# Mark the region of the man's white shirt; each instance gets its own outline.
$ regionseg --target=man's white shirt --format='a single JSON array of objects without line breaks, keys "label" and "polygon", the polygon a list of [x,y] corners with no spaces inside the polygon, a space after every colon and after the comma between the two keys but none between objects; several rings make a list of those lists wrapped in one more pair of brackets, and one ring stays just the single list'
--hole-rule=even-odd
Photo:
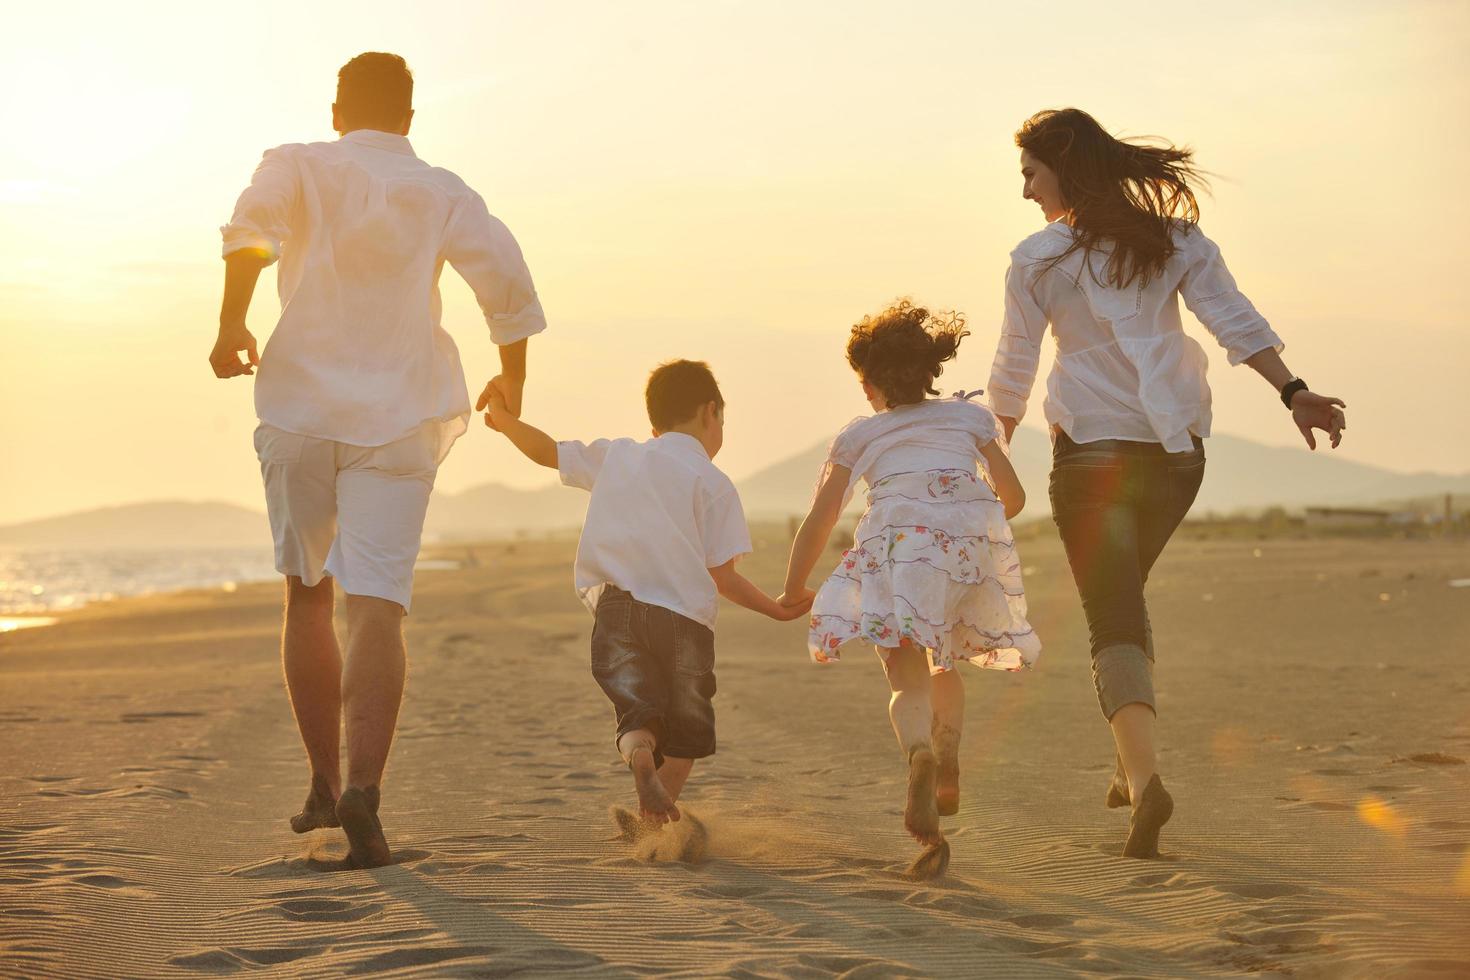
[{"label": "man's white shirt", "polygon": [[264,422],[285,431],[357,446],[385,446],[433,420],[442,423],[440,458],[466,427],[471,406],[456,345],[442,326],[438,279],[446,261],[465,279],[477,297],[495,345],[508,345],[544,330],[545,320],[528,268],[510,231],[489,213],[482,198],[453,173],[420,160],[405,137],[373,130],[356,130],[331,143],[289,144],[267,151],[223,232],[223,255],[250,248],[280,262],[277,281],[283,312],[262,356],[255,387],[256,414]]}]

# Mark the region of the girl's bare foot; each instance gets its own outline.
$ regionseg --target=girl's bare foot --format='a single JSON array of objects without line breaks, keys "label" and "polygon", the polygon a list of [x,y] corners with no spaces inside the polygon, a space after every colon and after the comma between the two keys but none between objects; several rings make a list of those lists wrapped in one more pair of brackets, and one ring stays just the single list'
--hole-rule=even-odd
[{"label": "girl's bare foot", "polygon": [[290,818],[291,829],[298,834],[305,833],[318,828],[334,828],[340,826],[335,810],[336,800],[324,775],[314,773],[308,796],[300,813]]},{"label": "girl's bare foot", "polygon": [[363,869],[380,867],[391,863],[391,854],[378,817],[379,791],[377,786],[362,788],[348,788],[336,803],[336,814],[348,838],[349,850],[348,867]]},{"label": "girl's bare foot", "polygon": [[952,756],[948,753],[942,753],[938,756],[937,769],[936,798],[937,812],[939,816],[953,816],[959,812],[959,798],[960,794],[959,781],[960,776],[957,756]]},{"label": "girl's bare foot", "polygon": [[944,839],[940,833],[936,800],[937,772],[937,763],[931,748],[921,746],[910,753],[910,769],[904,822],[906,830],[923,845],[936,845]]},{"label": "girl's bare foot", "polygon": [[941,877],[946,871],[950,861],[950,846],[946,840],[941,839],[938,844],[929,846],[907,869],[906,876],[915,880],[931,880]]},{"label": "girl's bare foot", "polygon": [[634,778],[642,818],[655,825],[680,820],[680,814],[658,774],[652,751],[641,745],[632,752],[629,762]]}]

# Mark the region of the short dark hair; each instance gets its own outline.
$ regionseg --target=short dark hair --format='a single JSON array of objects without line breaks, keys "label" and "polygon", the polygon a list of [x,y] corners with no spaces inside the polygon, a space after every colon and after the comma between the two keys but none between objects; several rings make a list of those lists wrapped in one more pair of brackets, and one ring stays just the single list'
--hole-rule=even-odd
[{"label": "short dark hair", "polygon": [[339,111],[356,119],[388,125],[398,124],[412,109],[413,77],[404,59],[398,55],[380,52],[366,52],[353,58],[339,70],[336,100]]},{"label": "short dark hair", "polygon": [[657,367],[649,376],[645,394],[647,409],[650,422],[657,431],[664,432],[693,419],[701,406],[713,402],[722,410],[725,403],[713,373],[705,362],[682,360],[669,361]]},{"label": "short dark hair", "polygon": [[928,309],[916,306],[908,299],[901,299],[876,315],[865,317],[851,329],[846,352],[850,366],[864,379],[880,391],[890,407],[921,402],[927,394],[938,394],[932,383],[942,372],[943,363],[955,357],[961,339],[967,335],[964,315],[957,313],[931,313]]}]

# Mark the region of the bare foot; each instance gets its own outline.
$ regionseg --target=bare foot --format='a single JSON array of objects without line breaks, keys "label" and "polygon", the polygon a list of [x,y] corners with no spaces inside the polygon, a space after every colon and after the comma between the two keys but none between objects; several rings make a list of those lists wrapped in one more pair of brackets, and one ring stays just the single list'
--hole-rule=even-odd
[{"label": "bare foot", "polygon": [[336,805],[336,814],[347,836],[350,850],[347,866],[355,868],[375,868],[391,863],[391,854],[377,814],[380,797],[377,785],[361,789],[350,788],[343,792]]},{"label": "bare foot", "polygon": [[929,846],[907,869],[906,876],[915,880],[931,880],[941,877],[946,871],[950,861],[950,846],[946,840],[941,839],[938,844]]},{"label": "bare foot", "polygon": [[641,747],[633,751],[630,761],[643,820],[658,825],[681,819],[679,811],[671,799],[657,772],[652,752],[646,748]]},{"label": "bare foot", "polygon": [[1119,756],[1116,763],[1115,772],[1107,792],[1105,804],[1108,808],[1113,809],[1129,806],[1131,802],[1126,774]]},{"label": "bare foot", "polygon": [[923,845],[936,845],[943,840],[939,827],[936,799],[937,765],[933,752],[927,748],[917,748],[910,755],[910,768],[904,821],[906,830]]},{"label": "bare foot", "polygon": [[1123,852],[1123,857],[1149,859],[1159,857],[1158,840],[1162,828],[1172,816],[1174,805],[1171,796],[1163,786],[1159,777],[1156,773],[1143,790],[1137,803],[1133,808],[1130,823],[1130,831]]},{"label": "bare foot", "polygon": [[945,752],[939,755],[937,767],[936,800],[938,816],[953,816],[959,812],[960,780],[958,758]]},{"label": "bare foot", "polygon": [[659,825],[648,822],[624,807],[613,805],[609,807],[609,815],[619,830],[620,839],[626,842],[634,843],[658,831]]},{"label": "bare foot", "polygon": [[691,864],[697,864],[703,860],[708,847],[708,832],[704,824],[693,813],[684,812],[684,823],[687,827],[687,835],[681,846],[676,859],[681,862]]},{"label": "bare foot", "polygon": [[305,833],[317,828],[331,828],[341,826],[335,811],[336,800],[324,776],[316,773],[312,779],[311,788],[300,813],[290,818],[291,829],[298,834]]}]

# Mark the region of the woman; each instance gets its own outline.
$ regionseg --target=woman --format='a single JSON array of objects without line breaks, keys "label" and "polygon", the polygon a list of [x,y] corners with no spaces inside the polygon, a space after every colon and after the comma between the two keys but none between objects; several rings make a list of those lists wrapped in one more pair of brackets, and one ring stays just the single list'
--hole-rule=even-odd
[{"label": "woman", "polygon": [[1345,427],[1344,402],[1312,392],[1281,361],[1282,341],[1237,288],[1215,245],[1199,229],[1194,186],[1202,182],[1189,149],[1115,140],[1085,111],[1066,109],[1037,113],[1017,131],[1025,198],[1037,202],[1049,224],[1016,247],[1006,279],[1005,319],[990,381],[990,402],[1009,438],[1023,415],[1036,376],[1041,340],[1049,325],[1058,344],[1044,407],[1054,446],[1050,501],[1089,625],[1095,689],[1117,745],[1118,763],[1106,805],[1132,807],[1125,857],[1156,858],[1159,833],[1174,805],[1156,770],[1153,642],[1143,594],[1148,573],[1195,498],[1205,470],[1203,440],[1211,430],[1205,351],[1182,331],[1177,296],[1227,350],[1230,364],[1247,363],[1275,388],[1310,448],[1317,448],[1313,429],[1325,430],[1335,448]]}]

